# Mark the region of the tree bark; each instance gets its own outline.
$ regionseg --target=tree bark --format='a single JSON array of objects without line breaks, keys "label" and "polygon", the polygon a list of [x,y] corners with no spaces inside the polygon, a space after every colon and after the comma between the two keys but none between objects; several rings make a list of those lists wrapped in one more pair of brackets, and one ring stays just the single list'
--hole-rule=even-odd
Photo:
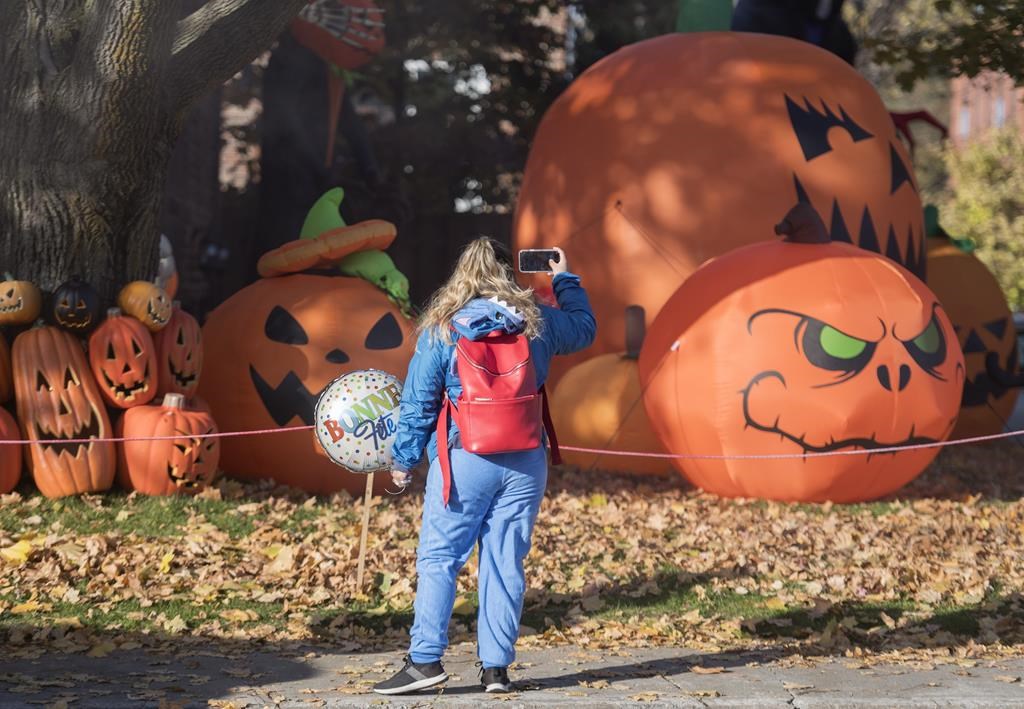
[{"label": "tree bark", "polygon": [[269,44],[307,0],[215,0],[181,20],[178,0],[5,0],[0,3],[0,173],[0,268],[50,291],[75,273],[89,280],[110,303],[124,282],[155,277],[158,243],[157,221],[168,160],[186,111],[203,92],[239,70]]}]

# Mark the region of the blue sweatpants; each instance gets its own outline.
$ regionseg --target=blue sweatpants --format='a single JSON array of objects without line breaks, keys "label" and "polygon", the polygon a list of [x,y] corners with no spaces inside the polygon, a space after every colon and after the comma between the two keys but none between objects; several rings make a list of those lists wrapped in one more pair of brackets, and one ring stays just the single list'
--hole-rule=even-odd
[{"label": "blue sweatpants", "polygon": [[433,461],[428,474],[417,560],[418,583],[414,607],[415,618],[411,631],[410,657],[415,664],[439,661],[448,645],[448,628],[456,593],[456,576],[479,541],[479,583],[478,654],[485,667],[505,667],[513,662],[526,586],[522,564],[530,548],[532,530],[546,486],[547,461],[545,448],[530,451],[480,456],[455,448],[451,454],[452,481],[447,509],[442,501],[442,477],[438,459]]}]

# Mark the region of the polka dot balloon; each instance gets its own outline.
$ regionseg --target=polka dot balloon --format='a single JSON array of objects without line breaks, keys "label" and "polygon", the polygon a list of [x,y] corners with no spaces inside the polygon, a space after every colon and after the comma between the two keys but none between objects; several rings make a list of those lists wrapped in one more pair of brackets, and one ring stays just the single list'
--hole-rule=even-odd
[{"label": "polka dot balloon", "polygon": [[401,381],[393,375],[379,370],[369,369],[348,373],[332,381],[320,395],[315,408],[315,436],[331,461],[355,473],[371,473],[390,469],[392,462],[391,447],[396,435],[402,386]]}]

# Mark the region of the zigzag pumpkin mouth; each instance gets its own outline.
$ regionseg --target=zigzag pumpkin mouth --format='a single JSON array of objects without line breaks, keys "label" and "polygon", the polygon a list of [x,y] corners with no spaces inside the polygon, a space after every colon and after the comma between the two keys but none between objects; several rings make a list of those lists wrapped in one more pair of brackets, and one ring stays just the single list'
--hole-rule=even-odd
[{"label": "zigzag pumpkin mouth", "polygon": [[58,456],[62,453],[66,453],[73,458],[77,458],[82,448],[90,449],[92,443],[72,443],[64,441],[79,439],[94,439],[100,437],[99,417],[95,410],[91,410],[90,420],[69,434],[56,434],[46,430],[38,421],[34,424],[36,431],[37,442],[41,445],[43,451],[54,451]]},{"label": "zigzag pumpkin mouth", "polygon": [[316,400],[296,374],[291,370],[275,389],[257,371],[254,366],[250,365],[250,375],[254,386],[266,410],[279,426],[284,426],[295,417],[300,418],[305,425],[313,425]]},{"label": "zigzag pumpkin mouth", "polygon": [[196,379],[196,375],[194,372],[191,374],[186,374],[182,371],[175,368],[172,362],[168,362],[168,369],[177,384],[182,387],[189,387]]},{"label": "zigzag pumpkin mouth", "polygon": [[147,393],[149,389],[149,374],[147,365],[144,371],[142,380],[129,384],[115,384],[105,372],[101,372],[109,391],[113,391],[115,398],[129,402],[133,401],[138,393]]},{"label": "zigzag pumpkin mouth", "polygon": [[[197,488],[206,485],[205,481],[197,478],[195,479],[190,478],[186,475],[182,475],[178,466],[168,462],[167,465],[167,473],[168,477],[173,484],[179,487],[190,488]],[[196,461],[197,463],[202,461]]]},{"label": "zigzag pumpkin mouth", "polygon": [[21,310],[23,306],[23,299],[19,296],[17,301],[15,304],[11,305],[0,306],[0,313],[9,313],[16,312]]},{"label": "zigzag pumpkin mouth", "polygon": [[169,320],[170,314],[162,315],[153,306],[152,300],[147,303],[147,315],[151,318],[153,322],[159,325],[165,325]]}]

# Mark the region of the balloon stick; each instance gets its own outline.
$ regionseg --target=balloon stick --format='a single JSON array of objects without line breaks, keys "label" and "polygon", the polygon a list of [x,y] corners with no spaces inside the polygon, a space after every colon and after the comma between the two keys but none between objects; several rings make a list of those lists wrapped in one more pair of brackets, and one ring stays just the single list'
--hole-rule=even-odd
[{"label": "balloon stick", "polygon": [[367,539],[370,514],[370,509],[373,487],[374,473],[370,472],[367,477],[363,508],[362,525],[359,547],[357,577],[357,591],[362,592]]}]

